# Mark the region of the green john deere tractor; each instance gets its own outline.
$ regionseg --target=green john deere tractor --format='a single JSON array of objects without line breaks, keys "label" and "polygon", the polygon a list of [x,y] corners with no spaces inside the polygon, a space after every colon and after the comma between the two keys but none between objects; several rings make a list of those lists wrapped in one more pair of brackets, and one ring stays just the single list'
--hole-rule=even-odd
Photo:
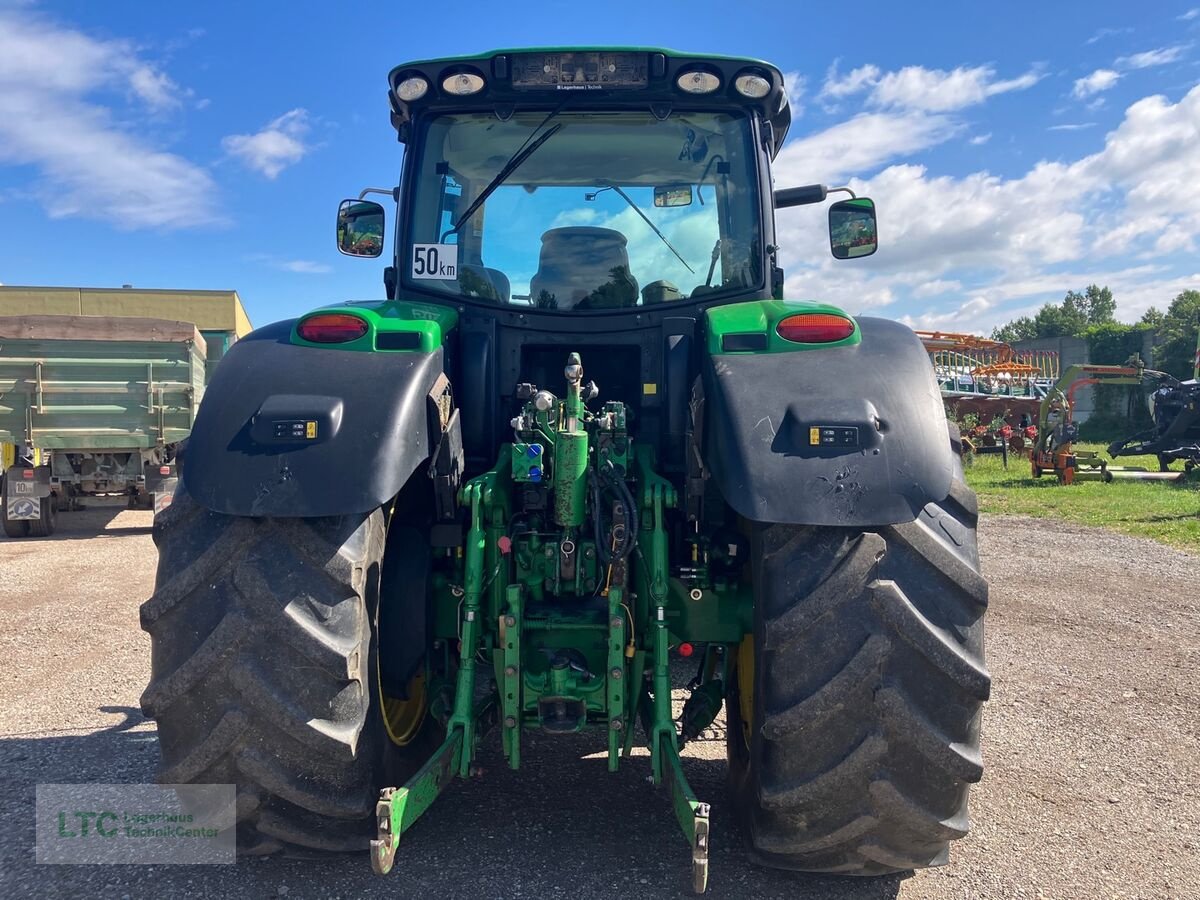
[{"label": "green john deere tractor", "polygon": [[[874,206],[846,189],[818,185],[773,191],[771,167],[791,120],[779,69],[753,59],[696,56],[654,49],[512,50],[402,65],[388,79],[391,120],[407,149],[399,188],[367,191],[341,205],[338,247],[360,257],[382,252],[384,208],[364,198],[372,191],[392,194],[397,212],[385,300],[326,307],[258,330],[238,343],[216,371],[184,453],[182,488],[154,526],[160,557],[155,595],[141,609],[153,643],[152,679],[141,702],[159,724],[163,781],[237,784],[238,844],[245,853],[370,849],[373,867],[391,869],[400,839],[456,776],[468,776],[484,741],[495,744],[515,769],[529,752],[553,752],[554,741],[529,735],[590,734],[609,766],[640,765],[629,753],[635,741],[648,743],[653,783],[663,786],[691,847],[695,888],[705,888],[708,867],[709,805],[696,797],[680,762],[680,749],[725,711],[733,814],[753,855],[768,867],[873,876],[947,862],[948,842],[966,834],[968,786],[980,778],[980,710],[989,693],[974,504],[922,343],[906,326],[853,316],[826,303],[784,300],[774,212],[825,200],[828,191],[850,194],[828,209],[835,258],[864,258],[876,249]],[[676,722],[671,709],[672,661],[690,655],[697,674]]]}]

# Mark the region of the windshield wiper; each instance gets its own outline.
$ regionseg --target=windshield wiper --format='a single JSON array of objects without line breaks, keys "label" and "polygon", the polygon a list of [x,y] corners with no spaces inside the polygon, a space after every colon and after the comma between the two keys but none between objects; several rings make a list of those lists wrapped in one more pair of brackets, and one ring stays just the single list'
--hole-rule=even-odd
[{"label": "windshield wiper", "polygon": [[624,191],[617,184],[608,184],[607,187],[613,190],[626,201],[629,206],[633,209],[671,251],[690,273],[695,274],[694,270],[659,229]]},{"label": "windshield wiper", "polygon": [[530,133],[522,144],[469,206],[453,226],[441,236],[442,243],[449,234],[457,233],[498,187],[547,141],[563,127],[561,123],[555,125],[533,140],[534,136],[549,122],[563,111],[565,104],[561,104],[547,115]]}]

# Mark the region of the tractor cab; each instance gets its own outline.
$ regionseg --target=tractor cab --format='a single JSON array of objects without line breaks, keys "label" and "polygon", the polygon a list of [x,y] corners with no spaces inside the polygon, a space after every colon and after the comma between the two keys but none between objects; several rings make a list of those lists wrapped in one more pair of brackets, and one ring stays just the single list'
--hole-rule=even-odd
[{"label": "tractor cab", "polygon": [[[788,132],[791,116],[782,74],[771,65],[747,59],[689,57],[663,51],[500,52],[477,58],[412,63],[397,67],[390,75],[392,121],[408,150],[401,187],[394,192],[398,205],[394,263],[386,275],[388,294],[497,305],[507,309],[576,313],[621,310],[782,295],[774,238],[773,208],[825,199],[821,186],[772,194],[769,166]],[[830,213],[835,257],[866,256],[875,249],[874,212],[869,200],[834,205]],[[361,219],[362,200],[344,202],[339,220],[339,249],[350,255],[377,256],[381,253],[342,227],[349,211],[357,211],[366,234],[374,234],[384,212]]]}]

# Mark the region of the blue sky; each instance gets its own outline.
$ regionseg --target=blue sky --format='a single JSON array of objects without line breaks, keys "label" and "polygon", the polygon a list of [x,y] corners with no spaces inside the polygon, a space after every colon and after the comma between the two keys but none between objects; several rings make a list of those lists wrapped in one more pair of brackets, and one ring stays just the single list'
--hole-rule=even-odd
[{"label": "blue sky", "polygon": [[776,184],[849,183],[878,202],[882,247],[871,259],[838,264],[828,257],[823,210],[808,207],[779,213],[789,296],[823,299],[923,326],[983,331],[1093,280],[1111,285],[1126,320],[1200,282],[1195,255],[1200,223],[1200,11],[1187,3],[753,3],[543,3],[365,4],[0,2],[0,284],[237,289],[258,325],[326,302],[381,296],[381,262],[342,258],[332,244],[337,201],[365,187],[395,184],[401,153],[386,114],[386,73],[407,59],[537,44],[645,44],[766,58],[789,74],[797,117],[776,169]]}]

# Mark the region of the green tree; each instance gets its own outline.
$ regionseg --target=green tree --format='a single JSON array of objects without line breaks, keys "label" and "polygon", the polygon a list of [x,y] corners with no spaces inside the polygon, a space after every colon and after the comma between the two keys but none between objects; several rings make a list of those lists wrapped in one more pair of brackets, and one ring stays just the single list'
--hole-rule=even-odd
[{"label": "green tree", "polygon": [[1084,295],[1069,290],[1061,304],[1046,303],[1033,318],[1038,338],[1048,338],[1074,336],[1082,332],[1087,326],[1086,300]]},{"label": "green tree", "polygon": [[995,329],[992,334],[993,339],[1009,342],[1033,338],[1051,338],[1083,335],[1089,326],[1101,325],[1114,322],[1116,304],[1110,289],[1091,284],[1082,293],[1070,289],[1060,304],[1048,303],[1042,306],[1032,318],[1024,316]]},{"label": "green tree", "polygon": [[991,336],[993,340],[1002,341],[1008,343],[1038,337],[1037,329],[1033,319],[1027,316],[1023,316],[1004,325],[994,329]]},{"label": "green tree", "polygon": [[1157,309],[1157,307],[1151,306],[1144,312],[1142,317],[1138,322],[1156,331],[1162,326],[1165,318],[1163,312]]},{"label": "green tree", "polygon": [[1115,314],[1116,304],[1111,291],[1107,286],[1101,288],[1095,284],[1091,284],[1084,291],[1084,307],[1088,325],[1100,325],[1115,322]]},{"label": "green tree", "polygon": [[1198,331],[1200,327],[1200,290],[1185,290],[1174,298],[1162,318],[1162,322],[1157,331],[1157,340],[1155,346],[1155,368],[1168,372],[1182,379],[1192,378]]}]

